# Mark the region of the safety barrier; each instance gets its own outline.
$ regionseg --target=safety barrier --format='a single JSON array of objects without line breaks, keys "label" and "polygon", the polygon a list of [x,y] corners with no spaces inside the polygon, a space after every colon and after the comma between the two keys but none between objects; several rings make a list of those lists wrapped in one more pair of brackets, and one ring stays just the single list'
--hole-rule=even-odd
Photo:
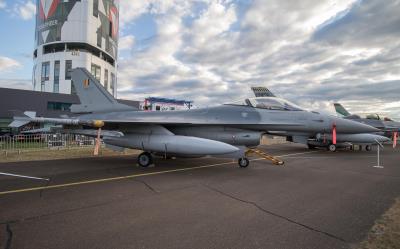
[{"label": "safety barrier", "polygon": [[30,134],[28,135],[0,136],[0,151],[20,151],[43,150],[55,149],[68,148],[73,148],[94,146],[94,138],[81,135],[69,134]]}]

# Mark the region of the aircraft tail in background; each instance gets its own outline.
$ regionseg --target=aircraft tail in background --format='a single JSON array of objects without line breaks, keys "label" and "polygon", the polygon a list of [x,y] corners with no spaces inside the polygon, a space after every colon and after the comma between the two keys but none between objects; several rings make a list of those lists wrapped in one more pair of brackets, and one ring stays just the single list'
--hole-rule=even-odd
[{"label": "aircraft tail in background", "polygon": [[351,116],[351,112],[350,114],[340,103],[334,103],[334,105],[336,113],[340,115],[341,116],[346,117]]},{"label": "aircraft tail in background", "polygon": [[251,87],[252,90],[256,98],[257,97],[276,97],[268,88],[264,87]]}]

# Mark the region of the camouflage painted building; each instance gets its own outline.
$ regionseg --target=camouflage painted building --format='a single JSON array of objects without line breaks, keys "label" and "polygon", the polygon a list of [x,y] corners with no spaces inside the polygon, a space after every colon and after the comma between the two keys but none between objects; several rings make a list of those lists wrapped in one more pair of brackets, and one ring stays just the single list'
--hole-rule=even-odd
[{"label": "camouflage painted building", "polygon": [[46,92],[65,93],[69,94],[72,90],[70,69],[77,67],[83,67],[89,70],[103,85],[107,90],[115,96],[117,80],[116,79],[116,71],[118,52],[119,14],[119,0],[37,0],[37,7],[34,56],[33,83],[34,90]]}]

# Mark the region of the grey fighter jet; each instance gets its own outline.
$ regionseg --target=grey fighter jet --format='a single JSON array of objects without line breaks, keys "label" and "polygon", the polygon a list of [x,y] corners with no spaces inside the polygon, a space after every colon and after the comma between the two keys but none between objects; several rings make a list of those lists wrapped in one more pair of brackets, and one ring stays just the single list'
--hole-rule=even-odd
[{"label": "grey fighter jet", "polygon": [[339,103],[333,103],[337,114],[345,119],[351,120],[372,126],[381,130],[383,135],[389,138],[393,138],[394,145],[396,145],[396,141],[394,141],[398,138],[398,134],[400,131],[400,122],[393,121],[393,120],[387,117],[383,118],[377,114],[368,114],[363,117],[361,115],[353,114],[349,112]]},{"label": "grey fighter jet", "polygon": [[[337,133],[337,141],[340,142],[341,137],[347,138],[352,137],[362,139],[359,135],[380,131],[368,125],[340,118],[335,116],[306,111],[284,99],[273,97],[250,98],[239,102],[206,108],[167,112],[151,112],[134,110],[117,102],[86,69],[79,68],[73,70],[72,75],[73,84],[81,102],[80,106],[73,106],[72,110],[79,113],[76,117],[62,118],[54,118],[36,117],[34,112],[25,112],[24,116],[16,116],[11,126],[20,126],[31,122],[61,124],[71,132],[93,136],[102,137],[105,144],[115,149],[131,148],[145,151],[138,156],[138,165],[146,167],[152,163],[154,153],[168,157],[193,157],[214,156],[238,159],[239,167],[246,167],[250,164],[246,156],[246,149],[259,145],[261,136],[266,133],[283,133],[292,137],[297,141],[307,142],[311,139],[317,141],[322,138],[322,134]],[[368,139],[386,140],[385,137],[371,135]],[[335,142],[329,144],[336,148]]]},{"label": "grey fighter jet", "polygon": [[[371,144],[376,144],[376,141],[382,142],[385,140],[379,135],[383,135],[386,133],[382,132],[371,134],[361,134],[343,135],[345,134],[336,135],[336,143],[333,142],[335,136],[333,130],[332,134],[320,133],[315,136],[317,137],[309,137],[307,140],[306,137],[301,135],[284,132],[274,132],[273,134],[282,136],[286,136],[287,140],[292,142],[296,142],[300,143],[307,144],[310,149],[314,149],[316,147],[326,147],[332,151],[336,150],[336,147],[353,147],[353,145],[358,145],[361,150],[364,146],[367,151],[371,150]],[[252,87],[253,92],[256,97],[276,97],[268,88],[264,87]],[[358,117],[349,113],[339,104],[335,104],[335,106],[337,113],[341,113],[340,117],[347,116],[348,119],[353,119],[353,116]],[[353,121],[356,121],[370,125],[378,129],[382,129],[387,128],[379,121],[362,122],[356,119]],[[397,138],[397,133],[392,136]]]}]

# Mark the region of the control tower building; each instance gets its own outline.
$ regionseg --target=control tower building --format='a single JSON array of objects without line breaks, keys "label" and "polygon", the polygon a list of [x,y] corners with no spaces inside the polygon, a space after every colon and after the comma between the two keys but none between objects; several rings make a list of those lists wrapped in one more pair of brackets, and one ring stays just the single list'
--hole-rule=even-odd
[{"label": "control tower building", "polygon": [[37,91],[61,93],[69,94],[74,91],[71,82],[71,69],[78,67],[83,67],[93,74],[109,92],[115,96],[117,87],[116,75],[118,47],[119,15],[119,0],[37,0],[37,6],[35,40],[33,78],[33,88]]}]

